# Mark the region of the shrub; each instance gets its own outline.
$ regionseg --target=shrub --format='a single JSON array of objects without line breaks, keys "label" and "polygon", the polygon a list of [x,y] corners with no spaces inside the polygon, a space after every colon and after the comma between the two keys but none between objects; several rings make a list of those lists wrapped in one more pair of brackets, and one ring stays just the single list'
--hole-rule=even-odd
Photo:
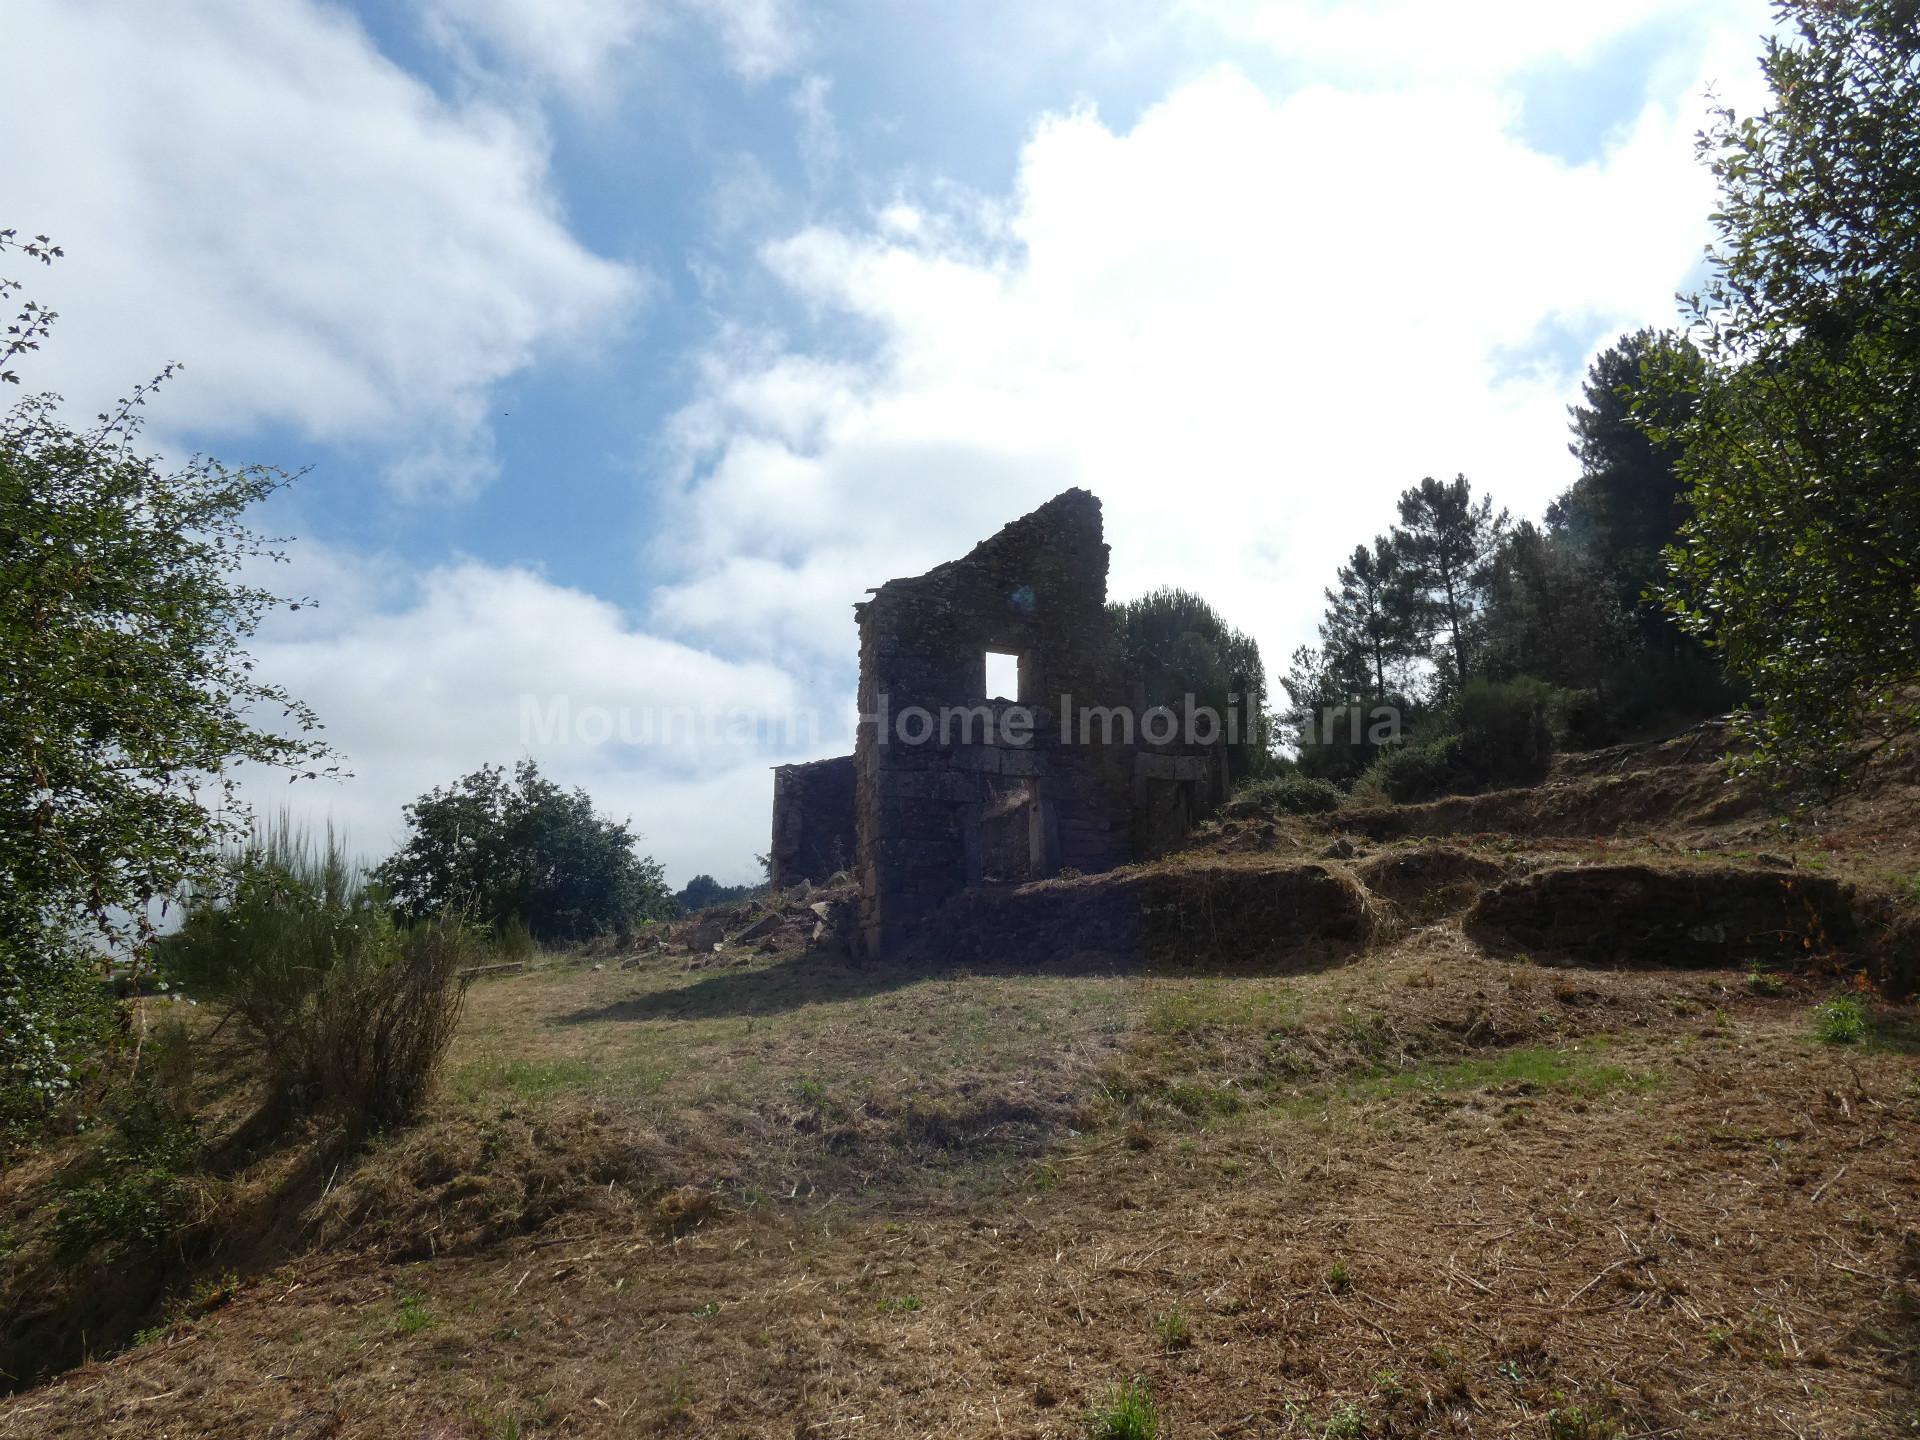
[{"label": "shrub", "polygon": [[1546,773],[1554,751],[1551,719],[1563,704],[1563,693],[1539,680],[1524,677],[1502,682],[1472,679],[1441,719],[1446,728],[1439,733],[1382,752],[1355,786],[1357,794],[1382,796],[1396,803],[1411,803],[1492,787],[1538,782]]},{"label": "shrub", "polygon": [[1679,723],[1733,710],[1743,702],[1745,690],[1725,674],[1712,655],[1689,650],[1670,657],[1638,649],[1610,670],[1601,686],[1566,695],[1562,717],[1567,737],[1582,748],[1603,746],[1637,734],[1675,728]]},{"label": "shrub", "polygon": [[271,1070],[275,1097],[288,1112],[327,1111],[357,1129],[400,1123],[415,1113],[450,1044],[463,997],[459,969],[480,958],[481,940],[457,916],[439,915],[402,927],[391,918],[383,892],[367,883],[330,832],[318,847],[284,820],[231,859],[221,894],[190,906],[183,928],[162,947],[168,973],[193,993],[225,1006],[258,1044]]},{"label": "shrub", "polygon": [[1235,792],[1233,806],[1253,812],[1272,814],[1319,814],[1331,812],[1343,803],[1344,793],[1330,781],[1297,775],[1282,774],[1246,782]]},{"label": "shrub", "polygon": [[184,1218],[186,1193],[180,1172],[189,1165],[200,1144],[194,1124],[150,1091],[133,1096],[115,1115],[112,1136],[101,1145],[86,1176],[68,1188],[55,1214],[54,1231],[63,1252],[74,1255],[102,1245],[152,1246],[171,1234]]},{"label": "shrub", "polygon": [[1855,1044],[1866,1037],[1868,1026],[1867,1015],[1860,1001],[1842,996],[1819,1006],[1816,1011],[1816,1033],[1819,1039],[1828,1044]]},{"label": "shrub", "polygon": [[1405,745],[1384,751],[1355,785],[1356,795],[1380,797],[1395,803],[1416,803],[1450,793],[1463,781],[1458,754],[1459,736],[1447,735],[1421,743]]},{"label": "shrub", "polygon": [[676,905],[657,862],[640,854],[631,826],[597,815],[585,790],[567,791],[541,775],[533,760],[522,760],[509,778],[501,767],[484,766],[445,788],[435,788],[405,808],[407,839],[374,873],[401,915],[416,920],[458,907],[497,929],[518,922],[541,944],[567,944],[609,934],[626,935],[647,920],[674,918]]},{"label": "shrub", "polygon": [[1549,720],[1561,701],[1557,688],[1526,676],[1500,682],[1473,680],[1466,685],[1453,706],[1453,719],[1459,735],[1458,763],[1465,776],[1478,783],[1529,783],[1545,777],[1553,754],[1553,735]]},{"label": "shrub", "polygon": [[0,1145],[35,1128],[70,1090],[83,1063],[111,1033],[112,1010],[94,964],[74,939],[44,929],[37,935],[0,934]]}]

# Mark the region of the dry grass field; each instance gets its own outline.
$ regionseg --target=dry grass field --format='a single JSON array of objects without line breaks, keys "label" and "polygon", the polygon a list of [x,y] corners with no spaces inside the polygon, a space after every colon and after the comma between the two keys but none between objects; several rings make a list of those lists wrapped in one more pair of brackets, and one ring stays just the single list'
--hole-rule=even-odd
[{"label": "dry grass field", "polygon": [[[1366,935],[1257,947],[1167,941],[1131,956],[1008,933],[878,965],[803,946],[546,958],[525,973],[476,981],[439,1096],[425,1121],[315,1169],[267,1159],[229,1182],[272,1219],[196,1257],[193,1278],[88,1361],[0,1401],[0,1436],[1128,1436],[1122,1392],[1152,1408],[1162,1436],[1880,1437],[1920,1432],[1920,1034],[1912,1007],[1863,986],[1911,932],[1912,790],[1898,784],[1817,823],[1728,812],[1707,766],[1654,753],[1605,773],[1567,764],[1554,785],[1601,792],[1608,819],[1582,836],[1572,792],[1442,803],[1468,815],[1229,821],[1154,872],[1203,891],[1220,872],[1318,865],[1361,899]],[[1499,880],[1566,866],[1685,870],[1710,910],[1722,873],[1854,882],[1862,933],[1789,965],[1758,935],[1708,964],[1520,953],[1475,933],[1467,907]],[[46,1161],[0,1180],[0,1223],[26,1237],[54,1182]],[[242,1085],[239,1058],[205,1066],[208,1094]],[[1642,824],[1619,822],[1622,776],[1638,775]]]}]

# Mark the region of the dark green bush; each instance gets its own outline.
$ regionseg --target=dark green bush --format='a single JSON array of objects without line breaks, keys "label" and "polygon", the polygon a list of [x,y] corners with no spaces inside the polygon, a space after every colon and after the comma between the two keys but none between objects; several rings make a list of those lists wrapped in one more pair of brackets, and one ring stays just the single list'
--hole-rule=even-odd
[{"label": "dark green bush", "polygon": [[1413,804],[1446,795],[1534,783],[1546,775],[1554,750],[1552,720],[1564,698],[1564,692],[1530,677],[1498,682],[1471,680],[1441,719],[1444,731],[1383,752],[1356,785],[1357,793]]},{"label": "dark green bush", "polygon": [[1321,814],[1337,809],[1344,801],[1344,791],[1327,780],[1294,774],[1278,774],[1243,783],[1234,793],[1232,804],[1236,812],[1275,814]]},{"label": "dark green bush", "polygon": [[1546,776],[1554,750],[1551,722],[1562,693],[1548,683],[1527,677],[1498,682],[1476,679],[1467,684],[1452,706],[1452,719],[1459,738],[1458,762],[1465,778],[1476,785],[1530,784]]},{"label": "dark green bush", "polygon": [[1581,748],[1598,747],[1649,733],[1663,733],[1702,717],[1726,713],[1744,703],[1742,687],[1724,673],[1711,655],[1685,650],[1670,658],[1637,651],[1628,662],[1615,667],[1600,686],[1568,695],[1563,708],[1567,739]]},{"label": "dark green bush", "polygon": [[1397,803],[1415,803],[1454,792],[1465,783],[1459,756],[1460,739],[1457,735],[1444,735],[1428,741],[1395,747],[1382,752],[1356,784],[1356,795],[1387,799]]},{"label": "dark green bush", "polygon": [[35,1129],[72,1090],[77,1075],[84,1071],[112,1032],[113,1009],[100,979],[98,963],[77,940],[42,923],[35,934],[31,921],[22,921],[29,933],[0,935],[0,1146]]},{"label": "dark green bush", "polygon": [[626,937],[646,921],[673,919],[677,907],[658,863],[640,853],[631,825],[598,815],[584,789],[568,791],[541,775],[534,761],[522,760],[510,778],[500,766],[484,766],[444,788],[436,788],[403,809],[408,832],[399,849],[372,873],[399,915],[412,921],[458,909],[499,932],[517,923],[540,944],[564,945],[611,935]]}]

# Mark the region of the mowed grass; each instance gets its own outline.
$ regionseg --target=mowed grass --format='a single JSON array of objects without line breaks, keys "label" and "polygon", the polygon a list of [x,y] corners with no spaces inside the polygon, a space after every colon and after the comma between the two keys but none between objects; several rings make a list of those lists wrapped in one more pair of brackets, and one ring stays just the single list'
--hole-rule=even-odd
[{"label": "mowed grass", "polygon": [[667,968],[610,975],[568,967],[490,983],[471,993],[468,1018],[450,1058],[457,1093],[469,1100],[509,1093],[532,1099],[569,1091],[607,1099],[655,1096],[679,1104],[743,1085],[775,1091],[823,1074],[855,1089],[911,1081],[926,1085],[1041,1069],[1109,1048],[1134,1025],[1140,1004],[1122,976],[932,977],[831,985],[805,995],[782,994],[781,960],[730,976],[726,987]]},{"label": "mowed grass", "polygon": [[931,975],[850,967],[806,956],[754,957],[744,963],[689,968],[686,958],[664,958],[635,969],[598,971],[566,963],[476,986],[449,1061],[447,1100],[478,1116],[506,1107],[589,1106],[658,1137],[672,1179],[719,1180],[781,1194],[809,1183],[916,1184],[929,1157],[946,1165],[1030,1145],[1070,1126],[1097,1070],[1137,1027],[1143,1002],[1137,982],[1120,975]]},{"label": "mowed grass", "polygon": [[[1044,973],[928,972],[807,955],[655,957],[632,969],[598,969],[567,962],[476,986],[450,1061],[448,1099],[479,1118],[501,1108],[588,1107],[655,1138],[665,1183],[719,1184],[745,1194],[976,1189],[976,1182],[1026,1184],[1051,1150],[1104,1136],[1278,1124],[1317,1128],[1357,1108],[1399,1108],[1427,1096],[1516,1091],[1587,1099],[1644,1092],[1656,1076],[1609,1055],[1603,1035],[1574,1033],[1552,1009],[1553,982],[1532,970],[1462,952],[1369,957],[1298,973],[1126,971],[1097,964]],[[1634,980],[1600,1008],[1660,1006],[1658,981]],[[1500,1015],[1492,1041],[1473,1041],[1472,1016]],[[1587,1024],[1599,1019],[1588,990],[1578,991]]]},{"label": "mowed grass", "polygon": [[1409,1093],[1454,1094],[1492,1087],[1505,1087],[1594,1098],[1613,1092],[1641,1093],[1658,1085],[1656,1071],[1605,1061],[1609,1038],[1595,1035],[1576,1048],[1522,1047],[1444,1064],[1427,1066],[1362,1081],[1361,1091],[1384,1095]]}]

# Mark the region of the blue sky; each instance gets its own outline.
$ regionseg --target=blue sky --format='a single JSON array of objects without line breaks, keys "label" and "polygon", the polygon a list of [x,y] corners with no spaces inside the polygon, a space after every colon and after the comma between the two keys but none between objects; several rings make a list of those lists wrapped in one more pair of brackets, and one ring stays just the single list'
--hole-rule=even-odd
[{"label": "blue sky", "polygon": [[[56,237],[69,259],[26,278],[64,317],[27,383],[61,391],[84,414],[170,358],[188,367],[153,407],[155,445],[307,470],[264,522],[296,537],[282,583],[320,601],[261,636],[262,664],[319,709],[356,775],[342,786],[261,786],[260,795],[339,822],[371,853],[392,843],[403,801],[476,765],[527,754],[635,821],[677,882],[700,869],[743,880],[765,842],[770,764],[846,748],[854,665],[851,605],[870,586],[945,559],[1070,483],[1105,499],[1117,596],[1165,582],[1198,588],[1259,639],[1273,668],[1310,635],[1334,558],[1387,523],[1394,493],[1424,474],[1463,471],[1518,512],[1535,513],[1571,478],[1563,414],[1589,357],[1623,329],[1673,319],[1672,297],[1697,271],[1712,189],[1690,153],[1706,87],[1750,107],[1764,6],[1732,0],[1583,7],[1237,0],[1099,6],[791,4],[786,0],[423,0],[352,7],[309,0],[207,0],[190,7],[24,0],[9,9],[20,113],[44,122],[0,157],[1,223]],[[524,718],[554,704],[640,718],[685,706],[720,718],[713,734],[663,743],[536,735]]]}]

